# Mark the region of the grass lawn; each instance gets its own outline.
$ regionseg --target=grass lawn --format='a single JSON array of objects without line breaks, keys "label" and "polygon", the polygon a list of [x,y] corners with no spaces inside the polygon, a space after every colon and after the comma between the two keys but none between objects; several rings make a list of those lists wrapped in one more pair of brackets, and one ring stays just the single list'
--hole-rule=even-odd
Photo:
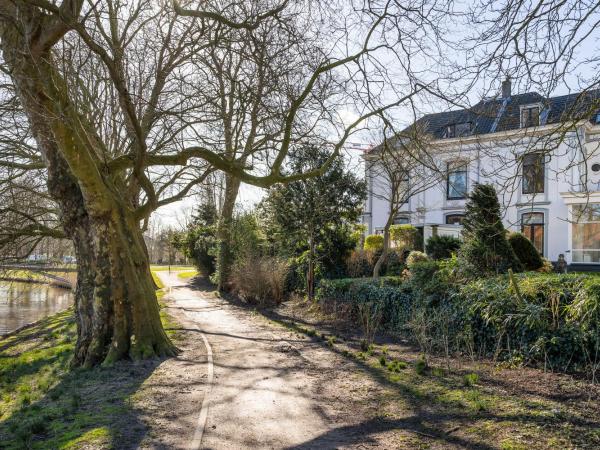
[{"label": "grass lawn", "polygon": [[[0,449],[57,449],[137,447],[146,432],[146,427],[140,417],[133,400],[136,393],[161,361],[157,359],[139,362],[120,362],[111,367],[101,367],[91,370],[69,368],[76,340],[76,327],[72,309],[47,318],[35,326],[0,340]],[[160,314],[168,334],[173,337],[174,322],[163,310]],[[161,304],[163,292],[158,290],[157,295]]]},{"label": "grass lawn", "polygon": [[178,273],[178,277],[184,279],[188,279],[194,277],[198,275],[198,271],[196,270],[188,270],[190,271],[186,271],[180,272]]},{"label": "grass lawn", "polygon": [[[180,266],[172,265],[170,268],[171,271],[188,271],[195,270],[195,267],[190,265],[186,266]],[[167,265],[151,265],[151,270],[154,271],[167,271],[169,270],[169,266]]]}]

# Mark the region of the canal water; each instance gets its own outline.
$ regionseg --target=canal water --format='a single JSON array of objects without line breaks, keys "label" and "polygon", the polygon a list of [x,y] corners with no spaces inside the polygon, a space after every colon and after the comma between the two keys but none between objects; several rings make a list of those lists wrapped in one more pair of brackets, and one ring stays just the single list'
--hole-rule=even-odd
[{"label": "canal water", "polygon": [[0,335],[14,330],[22,326],[58,312],[65,310],[73,304],[73,295],[70,290],[37,283],[32,283],[10,282],[0,281]]}]

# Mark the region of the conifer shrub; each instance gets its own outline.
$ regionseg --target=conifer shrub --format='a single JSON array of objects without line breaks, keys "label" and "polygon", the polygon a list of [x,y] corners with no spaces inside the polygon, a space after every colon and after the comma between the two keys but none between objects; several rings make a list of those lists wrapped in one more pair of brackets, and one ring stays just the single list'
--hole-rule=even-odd
[{"label": "conifer shrub", "polygon": [[427,240],[426,247],[426,253],[432,258],[436,260],[450,258],[453,253],[457,252],[461,245],[461,240],[453,236],[445,235],[440,235],[436,236],[433,236]]},{"label": "conifer shrub", "polygon": [[515,272],[522,271],[522,266],[509,243],[506,237],[506,230],[502,222],[500,208],[495,189],[491,184],[477,184],[469,197],[465,210],[465,217],[462,222],[464,242],[459,251],[459,259],[464,273],[473,276],[482,276],[494,273],[506,273],[510,268]]},{"label": "conifer shrub", "polygon": [[514,252],[525,270],[532,271],[538,270],[544,266],[544,262],[541,256],[531,241],[522,233],[514,232],[509,234],[508,240]]}]

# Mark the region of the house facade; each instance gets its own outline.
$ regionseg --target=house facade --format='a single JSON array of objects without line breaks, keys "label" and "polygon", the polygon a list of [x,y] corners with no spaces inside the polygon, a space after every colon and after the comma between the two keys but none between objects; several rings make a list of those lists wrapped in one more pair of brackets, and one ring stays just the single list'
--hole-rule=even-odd
[{"label": "house facade", "polygon": [[[468,194],[476,183],[489,183],[495,185],[503,212],[503,220],[507,230],[524,232],[544,257],[556,262],[562,254],[567,262],[582,269],[600,268],[600,107],[598,91],[548,98],[532,93],[511,95],[510,81],[504,81],[501,95],[494,99],[485,100],[469,109],[427,115],[416,122],[427,136],[430,153],[435,161],[435,167],[429,170],[425,182],[412,179],[410,170],[407,177],[408,193],[393,220],[396,224],[412,224],[420,231],[424,242],[436,233],[459,236]],[[366,177],[369,189],[363,220],[370,234],[381,233],[391,211],[391,200],[386,197],[387,181],[376,168],[376,147],[366,156]],[[410,192],[411,184],[421,186]]]}]

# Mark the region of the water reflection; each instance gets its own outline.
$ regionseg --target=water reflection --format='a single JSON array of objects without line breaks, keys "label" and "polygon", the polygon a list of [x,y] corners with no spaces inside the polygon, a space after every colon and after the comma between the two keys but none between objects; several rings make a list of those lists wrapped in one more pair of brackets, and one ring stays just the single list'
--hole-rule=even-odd
[{"label": "water reflection", "polygon": [[10,282],[0,282],[0,335],[4,333],[12,331],[24,325],[41,319],[45,317],[64,310],[71,306],[73,301],[73,295],[70,290],[55,287],[43,284]]}]

